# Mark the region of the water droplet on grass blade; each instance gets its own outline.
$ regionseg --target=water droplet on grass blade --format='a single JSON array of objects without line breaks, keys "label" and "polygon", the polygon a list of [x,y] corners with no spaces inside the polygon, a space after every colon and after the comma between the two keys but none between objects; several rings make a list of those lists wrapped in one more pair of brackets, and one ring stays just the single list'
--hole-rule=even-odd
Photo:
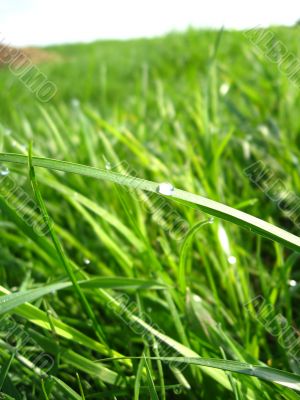
[{"label": "water droplet on grass blade", "polygon": [[236,257],[231,255],[232,256],[229,256],[227,260],[228,260],[228,263],[232,265],[235,264],[236,264]]},{"label": "water droplet on grass blade", "polygon": [[270,135],[270,130],[268,126],[261,124],[263,125],[259,125],[258,128],[257,128],[260,133],[265,137],[271,136]]},{"label": "water droplet on grass blade", "polygon": [[202,301],[201,297],[196,294],[193,295],[193,300],[198,303],[202,302]]},{"label": "water droplet on grass blade", "polygon": [[293,154],[292,153],[291,160],[292,158],[292,163],[296,166],[300,165],[299,164],[299,161],[297,156]]},{"label": "water droplet on grass blade", "polygon": [[230,85],[228,83],[224,83],[220,86],[219,91],[222,96],[225,96],[228,92],[230,88]]},{"label": "water droplet on grass blade", "polygon": [[157,192],[159,193],[167,196],[171,196],[174,192],[174,186],[172,184],[165,182],[167,183],[162,183],[158,185]]},{"label": "water droplet on grass blade", "polygon": [[288,280],[288,282],[289,286],[293,287],[297,286],[297,281],[295,280]]},{"label": "water droplet on grass blade", "polygon": [[103,157],[102,155],[105,165],[105,169],[109,171],[110,170],[112,169],[112,166],[109,160],[103,155]]},{"label": "water droplet on grass blade", "polygon": [[80,102],[77,98],[73,98],[72,100],[71,98],[71,106],[74,108],[79,108],[80,106]]},{"label": "water droplet on grass blade", "polygon": [[179,386],[175,388],[174,389],[173,391],[175,395],[181,394],[182,392],[182,388]]},{"label": "water droplet on grass blade", "polygon": [[158,349],[158,343],[155,341],[152,347],[154,348],[152,349]]},{"label": "water droplet on grass blade", "polygon": [[85,258],[84,257],[83,261],[85,265],[89,265],[91,261],[89,259]]},{"label": "water droplet on grass blade", "polygon": [[2,165],[0,165],[0,175],[3,176],[7,176],[9,173],[10,172],[8,168]]},{"label": "water droplet on grass blade", "polygon": [[209,224],[213,224],[214,222],[214,217],[210,217],[208,221]]}]

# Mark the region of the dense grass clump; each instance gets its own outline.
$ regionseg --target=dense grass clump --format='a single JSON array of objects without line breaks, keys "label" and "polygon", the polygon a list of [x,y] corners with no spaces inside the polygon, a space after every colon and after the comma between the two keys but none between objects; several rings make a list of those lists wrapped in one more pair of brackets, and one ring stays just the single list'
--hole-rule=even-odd
[{"label": "dense grass clump", "polygon": [[[0,69],[0,181],[0,398],[19,399],[175,399],[297,399],[300,388],[299,291],[299,253],[300,247],[298,210],[300,186],[299,146],[300,142],[299,89],[264,53],[253,45],[242,32],[188,31],[183,34],[172,34],[156,39],[61,46],[49,49],[60,55],[59,61],[39,66],[59,90],[50,103],[42,104],[9,69]],[[272,29],[295,57],[299,56],[299,27]]]}]

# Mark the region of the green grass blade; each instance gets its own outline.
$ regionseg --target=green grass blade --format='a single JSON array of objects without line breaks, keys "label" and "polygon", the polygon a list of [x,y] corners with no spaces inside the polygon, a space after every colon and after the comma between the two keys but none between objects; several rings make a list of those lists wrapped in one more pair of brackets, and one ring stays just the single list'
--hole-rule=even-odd
[{"label": "green grass blade", "polygon": [[[28,290],[10,294],[0,297],[0,315],[13,310],[17,307],[25,303],[30,303],[48,294],[64,289],[72,287],[73,283],[69,281],[67,282],[61,282],[35,289]],[[93,278],[89,280],[81,281],[77,282],[80,287],[90,289],[96,289],[96,288],[120,290],[129,289],[135,289],[135,290],[152,288],[157,289],[161,289],[165,286],[154,281],[149,281],[140,279],[116,277],[100,277],[98,278]]]},{"label": "green grass blade", "polygon": [[[94,350],[102,354],[107,356],[113,353],[115,357],[120,357],[121,354],[113,350],[108,349],[107,347],[74,328],[59,320],[52,317],[51,322],[53,324],[56,334],[61,337],[68,340],[72,341],[85,347],[89,349]],[[17,315],[29,321],[33,324],[49,331],[53,330],[52,329],[48,316],[45,312],[30,304],[26,303],[14,309],[13,312]],[[7,293],[7,290],[0,286],[0,293]],[[131,362],[130,362],[126,365],[131,366]]]},{"label": "green grass blade", "polygon": [[156,391],[153,379],[149,366],[145,357],[144,355],[144,361],[146,369],[148,385],[150,396],[151,400],[159,400],[158,395]]},{"label": "green grass blade", "polygon": [[84,390],[83,389],[79,374],[77,373],[76,372],[76,376],[80,392],[82,400],[85,400]]},{"label": "green grass blade", "polygon": [[188,254],[190,249],[192,245],[192,242],[196,234],[201,227],[210,222],[209,220],[205,220],[207,221],[202,221],[197,224],[191,228],[187,235],[185,237],[181,247],[179,264],[178,279],[178,284],[179,288],[182,293],[185,293],[186,289],[186,267],[188,260]]},{"label": "green grass blade", "polygon": [[[184,363],[212,368],[220,369],[224,371],[228,371],[246,375],[251,376],[287,387],[295,390],[300,391],[300,375],[298,375],[284,371],[272,368],[266,366],[254,365],[237,361],[218,359],[195,358],[175,357],[160,357],[161,360],[172,362]],[[150,357],[155,359],[157,357]]]},{"label": "green grass blade", "polygon": [[82,400],[80,395],[77,394],[73,389],[60,379],[54,376],[51,376],[51,379],[54,380],[61,390],[67,397],[67,399],[80,400]]},{"label": "green grass blade", "polygon": [[[175,189],[171,198],[197,205],[200,209],[209,214],[234,223],[244,228],[252,231],[267,238],[282,244],[293,250],[300,252],[300,238],[282,229],[251,215],[223,204],[192,193],[187,192],[179,189]],[[104,180],[137,189],[153,192],[157,192],[158,183],[134,177],[126,176],[106,170],[69,162],[37,157],[32,157],[32,166],[40,167],[82,175]],[[6,153],[0,153],[0,162],[10,162],[22,164],[27,164],[29,158],[25,155]]]},{"label": "green grass blade", "polygon": [[9,371],[11,365],[15,356],[15,355],[13,352],[11,356],[7,361],[6,360],[3,364],[0,371],[0,394],[7,375]]},{"label": "green grass blade", "polygon": [[77,282],[75,274],[72,268],[61,244],[52,226],[52,222],[49,217],[46,207],[41,194],[39,188],[35,175],[32,156],[32,147],[30,142],[28,160],[29,173],[30,179],[35,196],[42,213],[44,221],[49,231],[55,248],[57,252],[59,258],[74,287],[75,291],[77,294],[89,318],[92,320],[95,331],[99,339],[104,343],[105,341],[104,337],[104,333],[96,318],[94,313],[91,307]]},{"label": "green grass blade", "polygon": [[134,400],[139,400],[140,396],[140,391],[141,381],[143,373],[144,363],[144,358],[141,357],[140,361],[138,365],[137,371],[135,379],[134,388]]}]

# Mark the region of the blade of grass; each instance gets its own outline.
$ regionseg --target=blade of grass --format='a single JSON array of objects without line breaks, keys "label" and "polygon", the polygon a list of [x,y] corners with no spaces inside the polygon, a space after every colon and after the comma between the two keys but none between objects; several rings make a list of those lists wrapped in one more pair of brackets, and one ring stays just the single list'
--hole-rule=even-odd
[{"label": "blade of grass", "polygon": [[0,375],[0,394],[2,389],[2,388],[9,370],[13,360],[14,360],[15,355],[13,352],[11,356],[6,362],[4,362],[1,368]]},{"label": "blade of grass", "polygon": [[[190,204],[198,206],[199,209],[209,214],[234,223],[242,227],[267,238],[284,245],[293,250],[300,252],[300,238],[280,228],[251,215],[210,199],[178,189],[174,189],[171,198],[178,200],[184,204]],[[153,192],[157,192],[158,184],[154,182],[134,177],[126,176],[110,171],[74,163],[45,158],[35,157],[32,160],[32,166],[40,167],[82,175],[104,180],[137,189]],[[8,153],[0,153],[0,162],[10,162],[22,164],[27,164],[29,158],[24,155]]]},{"label": "blade of grass", "polygon": [[134,400],[139,400],[140,396],[140,391],[141,381],[143,373],[144,363],[144,358],[141,357],[138,367],[136,375],[134,387]]},{"label": "blade of grass", "polygon": [[[258,378],[269,382],[278,384],[297,391],[300,391],[300,375],[295,374],[266,366],[250,364],[233,360],[227,360],[214,358],[194,357],[147,357],[144,355],[145,360],[148,358],[152,360],[157,360],[157,359],[174,364],[178,363],[179,365],[183,363],[209,368],[222,370]],[[138,359],[141,357],[127,357],[131,359]],[[102,359],[101,362],[106,361]],[[105,359],[108,361],[112,359]]]},{"label": "blade of grass", "polygon": [[81,396],[80,396],[69,386],[64,382],[58,378],[54,376],[51,376],[51,379],[55,381],[57,385],[58,386],[59,386],[62,392],[66,395],[68,399],[78,400],[82,400]]},{"label": "blade of grass", "polygon": [[[25,303],[30,303],[50,293],[69,288],[73,286],[73,282],[67,281],[69,282],[61,282],[39,288],[13,293],[0,297],[0,315],[12,310]],[[158,283],[158,282],[132,278],[105,277],[93,278],[89,280],[81,281],[76,281],[81,288],[94,289],[96,288],[120,290],[129,289],[134,289],[136,290],[150,288],[160,289],[164,288],[164,285]]]},{"label": "blade of grass", "polygon": [[90,305],[80,287],[78,283],[74,272],[70,264],[68,259],[65,254],[62,246],[54,230],[44,202],[35,176],[35,172],[33,164],[32,153],[32,143],[29,144],[28,164],[30,181],[38,204],[42,212],[43,218],[45,223],[48,228],[49,232],[58,255],[61,262],[74,287],[74,289],[82,304],[83,308],[91,320],[93,324],[94,328],[99,340],[103,343],[105,343],[105,336],[103,331],[97,320],[93,311]]},{"label": "blade of grass", "polygon": [[42,391],[45,398],[45,400],[49,400],[49,399],[45,385],[44,379],[41,380]]},{"label": "blade of grass", "polygon": [[[193,358],[177,357],[160,357],[161,360],[165,361],[191,364],[209,367],[237,373],[256,377],[260,379],[264,380],[284,386],[295,390],[300,391],[300,375],[298,375],[284,371],[272,368],[266,366],[254,365],[237,361],[218,359]],[[156,359],[156,357],[151,357],[152,359]]]},{"label": "blade of grass", "polygon": [[148,386],[151,400],[159,400],[155,387],[151,372],[146,359],[145,354],[144,357],[144,361],[146,369],[147,375]]},{"label": "blade of grass", "polygon": [[[117,352],[113,350],[107,348],[107,347],[74,328],[59,320],[52,317],[51,321],[57,335],[73,342],[84,346],[89,349],[94,350],[106,356],[113,353],[116,358],[122,356]],[[52,329],[49,320],[47,313],[30,304],[26,303],[14,309],[13,312],[17,315],[22,317],[29,321],[33,324],[49,331]],[[9,293],[8,291],[0,286],[0,292],[5,293]],[[127,363],[128,366],[131,366],[131,363]]]},{"label": "blade of grass", "polygon": [[180,255],[179,265],[178,276],[178,286],[180,291],[184,294],[185,294],[186,290],[186,266],[188,262],[188,255],[190,248],[191,248],[194,237],[200,228],[210,222],[209,220],[205,220],[207,221],[202,221],[197,224],[191,228],[187,235],[185,237],[181,248]]},{"label": "blade of grass", "polygon": [[81,382],[80,377],[78,373],[76,373],[76,376],[80,392],[82,399],[83,400],[85,400],[85,397],[83,389]]}]

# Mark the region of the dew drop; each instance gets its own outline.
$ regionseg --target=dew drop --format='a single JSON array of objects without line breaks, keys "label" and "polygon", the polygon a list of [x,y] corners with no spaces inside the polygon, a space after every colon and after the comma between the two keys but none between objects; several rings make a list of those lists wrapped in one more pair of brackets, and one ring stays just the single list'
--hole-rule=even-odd
[{"label": "dew drop", "polygon": [[248,160],[250,158],[251,152],[251,148],[249,142],[245,141],[242,142],[242,146],[244,157],[244,158]]},{"label": "dew drop", "polygon": [[89,259],[85,258],[84,257],[83,262],[85,265],[89,265],[91,261]]},{"label": "dew drop", "polygon": [[193,300],[198,303],[200,303],[202,301],[201,297],[195,294],[193,296]]},{"label": "dew drop", "polygon": [[9,173],[10,172],[8,168],[4,166],[0,165],[0,175],[3,176],[7,176]]},{"label": "dew drop", "polygon": [[258,127],[258,131],[265,137],[266,137],[270,136],[270,132],[268,126],[264,125],[259,125]]},{"label": "dew drop", "polygon": [[103,155],[102,156],[102,157],[104,161],[105,165],[105,169],[109,171],[112,169],[112,166],[110,161]]},{"label": "dew drop", "polygon": [[87,324],[90,328],[91,327],[93,326],[93,322],[90,318],[87,322]]},{"label": "dew drop", "polygon": [[214,217],[210,217],[208,221],[209,224],[213,224],[214,222]]},{"label": "dew drop", "polygon": [[152,347],[153,347],[154,350],[157,350],[158,348],[158,343],[155,341]]},{"label": "dew drop", "polygon": [[173,391],[175,395],[180,394],[182,393],[182,389],[181,386],[179,386],[175,388],[174,389]]},{"label": "dew drop", "polygon": [[296,166],[300,165],[299,164],[299,161],[297,156],[293,154],[292,153],[291,159],[292,157],[292,163]]},{"label": "dew drop", "polygon": [[71,106],[74,108],[79,108],[80,106],[80,102],[77,98],[73,98],[71,101]]},{"label": "dew drop", "polygon": [[219,91],[222,96],[225,96],[228,92],[230,88],[229,84],[225,83],[223,83],[220,87]]},{"label": "dew drop", "polygon": [[293,287],[297,286],[297,281],[295,280],[289,280],[288,282],[289,286]]},{"label": "dew drop", "polygon": [[231,255],[232,256],[229,256],[227,260],[228,260],[228,263],[232,265],[235,264],[236,264],[236,257]]},{"label": "dew drop", "polygon": [[159,193],[167,196],[171,196],[174,192],[174,186],[172,184],[168,183],[162,183],[158,186],[157,191]]}]

